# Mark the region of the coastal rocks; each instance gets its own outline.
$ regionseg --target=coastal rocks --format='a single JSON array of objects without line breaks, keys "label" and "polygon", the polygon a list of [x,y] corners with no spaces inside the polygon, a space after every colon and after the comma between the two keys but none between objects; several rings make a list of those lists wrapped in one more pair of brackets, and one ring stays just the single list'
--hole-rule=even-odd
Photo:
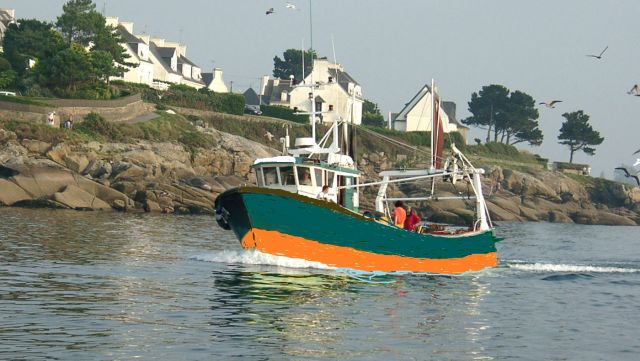
[{"label": "coastal rocks", "polygon": [[70,185],[65,187],[62,192],[53,193],[53,200],[66,206],[72,209],[81,210],[104,210],[111,209],[110,205],[93,195],[74,185]]},{"label": "coastal rocks", "polygon": [[72,149],[69,145],[63,143],[55,146],[46,153],[47,157],[56,163],[64,166],[70,169],[71,171],[81,173],[87,168],[91,160],[95,158],[95,154],[91,152],[88,153]]},{"label": "coastal rocks", "polygon": [[11,141],[4,144],[0,143],[0,165],[7,162],[18,163],[23,163],[25,158],[28,157],[28,150],[16,142]]},{"label": "coastal rocks", "polygon": [[2,129],[0,129],[0,144],[3,144],[9,141],[14,140],[17,138],[15,133],[13,132]]},{"label": "coastal rocks", "polygon": [[25,147],[29,152],[39,154],[44,154],[50,149],[51,145],[49,143],[37,140],[28,139],[24,139],[21,141],[21,145]]},{"label": "coastal rocks", "polygon": [[491,218],[496,221],[523,221],[523,219],[518,215],[510,212],[491,202],[487,201],[487,205]]},{"label": "coastal rocks", "polygon": [[515,194],[527,196],[536,196],[560,201],[560,199],[557,193],[540,180],[530,175],[513,170],[506,169],[503,170],[504,178],[502,182],[503,188]]},{"label": "coastal rocks", "polygon": [[553,210],[555,211],[549,211],[548,214],[548,221],[554,223],[574,223],[574,221],[567,215],[562,212]]},{"label": "coastal rocks", "polygon": [[27,159],[27,162],[10,162],[0,166],[0,202],[4,205],[30,205],[45,204],[49,201],[66,208],[81,209],[110,209],[116,200],[120,200],[125,208],[133,205],[132,201],[122,194],[113,189],[85,178],[76,173],[70,171],[47,159]]},{"label": "coastal rocks", "polygon": [[572,217],[575,223],[584,224],[589,224],[593,225],[597,224],[602,225],[638,225],[635,221],[627,217],[619,215],[605,211],[581,211],[575,213]]},{"label": "coastal rocks", "polygon": [[30,199],[32,198],[26,191],[14,183],[4,179],[0,179],[0,197],[0,205],[5,206],[10,206],[18,202]]}]

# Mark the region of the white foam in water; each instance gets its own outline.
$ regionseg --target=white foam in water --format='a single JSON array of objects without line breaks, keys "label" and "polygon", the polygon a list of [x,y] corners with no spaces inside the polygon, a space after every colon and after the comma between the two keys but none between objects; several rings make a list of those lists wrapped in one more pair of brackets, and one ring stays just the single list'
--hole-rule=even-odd
[{"label": "white foam in water", "polygon": [[612,267],[590,266],[580,265],[558,264],[530,263],[529,264],[523,263],[518,263],[514,264],[508,264],[509,268],[520,270],[538,272],[556,272],[579,273],[636,273],[640,272],[640,269],[628,268]]},{"label": "white foam in water", "polygon": [[294,268],[335,269],[334,268],[318,262],[314,262],[301,259],[272,255],[260,252],[255,250],[251,251],[228,251],[228,250],[193,256],[191,259],[200,261],[220,263],[245,264],[254,265],[270,265],[279,267]]}]

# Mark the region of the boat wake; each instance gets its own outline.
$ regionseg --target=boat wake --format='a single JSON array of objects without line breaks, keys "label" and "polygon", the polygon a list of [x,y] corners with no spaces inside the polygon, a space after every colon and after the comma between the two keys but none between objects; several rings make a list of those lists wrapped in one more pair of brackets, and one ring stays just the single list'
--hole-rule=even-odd
[{"label": "boat wake", "polygon": [[272,255],[253,250],[251,251],[230,251],[221,251],[200,255],[196,255],[189,258],[193,260],[208,262],[232,264],[255,265],[264,265],[297,269],[311,269],[330,270],[334,268],[318,262],[314,262],[301,259]]},{"label": "boat wake", "polygon": [[534,272],[574,273],[640,273],[640,269],[635,268],[619,267],[608,266],[588,265],[555,264],[541,263],[510,262],[507,262],[506,266],[511,269]]}]

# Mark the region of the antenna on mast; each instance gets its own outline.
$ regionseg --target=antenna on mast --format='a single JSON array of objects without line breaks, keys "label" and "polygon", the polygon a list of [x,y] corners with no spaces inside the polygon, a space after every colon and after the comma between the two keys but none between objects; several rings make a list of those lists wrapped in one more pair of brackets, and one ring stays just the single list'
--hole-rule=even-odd
[{"label": "antenna on mast", "polygon": [[304,68],[305,62],[305,55],[304,44],[304,40],[302,40],[301,54],[302,56],[302,77],[301,81],[304,81],[305,77],[305,66]]}]

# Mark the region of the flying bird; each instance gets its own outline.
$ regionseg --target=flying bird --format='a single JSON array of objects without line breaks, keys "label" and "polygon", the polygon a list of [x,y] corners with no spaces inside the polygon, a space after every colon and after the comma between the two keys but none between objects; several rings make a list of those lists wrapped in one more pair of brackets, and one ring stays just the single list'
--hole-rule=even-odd
[{"label": "flying bird", "polygon": [[638,84],[635,84],[627,93],[627,94],[631,94],[635,96],[640,96],[640,88]]},{"label": "flying bird", "polygon": [[296,5],[289,2],[287,2],[285,6],[286,6],[287,9],[296,10],[297,10],[297,9]]},{"label": "flying bird", "polygon": [[636,181],[638,186],[640,186],[640,180],[637,175],[633,174],[635,175],[630,174],[626,168],[622,167],[618,167],[614,169],[616,170],[620,170],[624,171],[626,177],[634,178]]},{"label": "flying bird", "polygon": [[595,55],[591,54],[585,55],[588,57],[592,57],[597,59],[601,59],[603,55],[608,48],[608,46],[606,46],[602,52],[598,55]]},{"label": "flying bird", "polygon": [[538,104],[544,105],[549,108],[555,108],[555,105],[558,103],[563,102],[560,100],[553,100],[549,102],[541,102]]},{"label": "flying bird", "polygon": [[265,14],[268,15],[273,14],[275,11],[273,7],[271,8],[269,8],[266,12]]}]

